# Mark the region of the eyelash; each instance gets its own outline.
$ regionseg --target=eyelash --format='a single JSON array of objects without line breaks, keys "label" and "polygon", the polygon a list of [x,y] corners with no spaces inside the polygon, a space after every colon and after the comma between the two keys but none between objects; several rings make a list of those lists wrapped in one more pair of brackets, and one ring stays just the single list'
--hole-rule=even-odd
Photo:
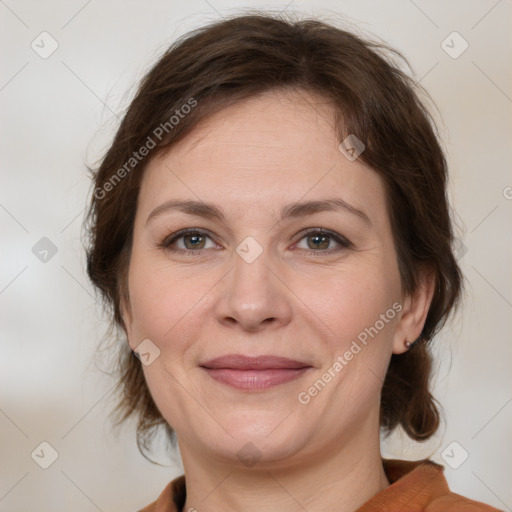
[{"label": "eyelash", "polygon": [[[309,255],[317,256],[336,253],[352,247],[352,243],[344,237],[334,232],[320,228],[315,228],[302,231],[298,234],[298,243],[304,238],[314,235],[321,236],[328,236],[336,242],[341,245],[341,249],[332,250],[318,250],[298,249]],[[163,249],[176,253],[186,254],[192,257],[201,255],[207,249],[195,250],[170,248],[171,245],[181,238],[189,234],[205,236],[211,239],[210,235],[203,230],[191,228],[187,228],[179,231],[165,238],[159,245]]]}]

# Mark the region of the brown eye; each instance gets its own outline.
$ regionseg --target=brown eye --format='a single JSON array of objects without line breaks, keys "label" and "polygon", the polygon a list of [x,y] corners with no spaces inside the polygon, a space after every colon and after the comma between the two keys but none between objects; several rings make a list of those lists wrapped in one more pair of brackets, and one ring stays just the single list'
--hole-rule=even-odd
[{"label": "brown eye", "polygon": [[[188,229],[176,232],[166,238],[160,245],[163,248],[172,252],[193,254],[194,253],[199,253],[204,249],[215,248],[215,245],[208,234],[194,229]],[[207,245],[210,240],[210,246]]]},{"label": "brown eye", "polygon": [[184,241],[184,244],[187,249],[203,249],[204,247],[205,242],[205,238],[203,235],[199,234],[194,234],[190,235],[189,234],[182,236],[182,237]]},{"label": "brown eye", "polygon": [[328,249],[331,237],[328,235],[311,235],[307,237],[308,241],[308,246],[312,249]]},{"label": "brown eye", "polygon": [[[353,245],[346,238],[336,233],[317,228],[303,233],[299,241],[306,240],[306,247],[297,246],[300,248],[310,254],[321,255],[339,252],[351,247]],[[334,249],[332,246],[334,243]]]}]

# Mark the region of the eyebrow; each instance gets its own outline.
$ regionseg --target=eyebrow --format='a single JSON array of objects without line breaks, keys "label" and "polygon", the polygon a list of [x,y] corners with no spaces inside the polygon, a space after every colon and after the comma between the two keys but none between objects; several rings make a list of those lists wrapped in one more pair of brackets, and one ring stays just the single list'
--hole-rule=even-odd
[{"label": "eyebrow", "polygon": [[[331,211],[344,211],[359,217],[367,224],[371,225],[370,219],[366,212],[351,205],[345,201],[339,198],[292,203],[283,207],[280,214],[280,220],[302,217],[308,215],[320,212]],[[225,217],[221,209],[214,204],[200,201],[184,200],[170,200],[155,208],[149,215],[146,221],[146,225],[153,219],[168,211],[177,210],[187,214],[225,222]]]}]

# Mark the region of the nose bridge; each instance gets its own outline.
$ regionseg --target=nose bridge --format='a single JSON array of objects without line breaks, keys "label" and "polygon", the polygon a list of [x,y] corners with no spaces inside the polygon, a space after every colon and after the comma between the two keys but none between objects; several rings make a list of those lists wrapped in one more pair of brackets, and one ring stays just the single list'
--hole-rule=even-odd
[{"label": "nose bridge", "polygon": [[217,313],[219,320],[239,323],[245,328],[253,330],[258,328],[264,322],[268,323],[270,319],[278,323],[288,323],[291,311],[288,295],[284,286],[276,276],[279,271],[275,268],[275,261],[272,257],[270,250],[251,237],[246,237],[237,247],[232,260],[234,269],[224,278],[225,286],[224,293],[217,305]]}]

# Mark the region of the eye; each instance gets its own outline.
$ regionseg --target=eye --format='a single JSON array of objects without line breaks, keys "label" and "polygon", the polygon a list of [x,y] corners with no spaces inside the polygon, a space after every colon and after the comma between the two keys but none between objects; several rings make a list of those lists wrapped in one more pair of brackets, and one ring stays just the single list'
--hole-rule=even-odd
[{"label": "eye", "polygon": [[[301,236],[300,241],[306,240],[306,247],[301,247],[301,250],[305,251],[309,254],[319,255],[320,254],[339,252],[351,247],[353,244],[344,237],[334,232],[320,228],[315,228],[307,231],[303,232],[298,236]],[[332,243],[338,244],[338,248],[332,248]]]},{"label": "eye", "polygon": [[[176,232],[164,239],[164,241],[160,244],[162,248],[173,252],[190,254],[194,252],[199,253],[205,249],[215,248],[215,245],[208,234],[206,232],[196,229],[190,228]],[[209,239],[212,245],[208,246],[207,241]]]},{"label": "eye", "polygon": [[[201,254],[202,250],[217,248],[215,244],[208,233],[199,229],[189,228],[181,230],[166,237],[160,245],[164,249],[172,252],[185,254],[193,256]],[[301,247],[296,243],[296,247],[308,254],[321,255],[340,252],[352,246],[351,242],[341,235],[331,231],[320,228],[316,228],[303,231],[299,234],[299,242],[306,239],[306,247]],[[338,248],[331,248],[333,244],[338,246]],[[208,241],[210,241],[210,245],[208,247]]]}]

